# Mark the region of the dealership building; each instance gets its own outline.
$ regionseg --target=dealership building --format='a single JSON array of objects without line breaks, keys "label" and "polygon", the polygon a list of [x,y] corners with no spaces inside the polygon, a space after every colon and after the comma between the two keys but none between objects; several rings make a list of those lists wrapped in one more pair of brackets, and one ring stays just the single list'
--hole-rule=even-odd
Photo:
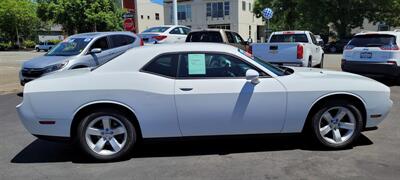
[{"label": "dealership building", "polygon": [[[254,41],[259,40],[262,33],[264,24],[261,18],[256,17],[253,12],[253,8],[255,0],[178,0],[178,21],[179,25],[184,25],[192,28],[193,29],[200,29],[215,28],[228,29],[237,32],[246,40],[251,37]],[[165,24],[173,24],[173,17],[172,10],[173,12],[172,0],[164,0],[164,18]]]}]

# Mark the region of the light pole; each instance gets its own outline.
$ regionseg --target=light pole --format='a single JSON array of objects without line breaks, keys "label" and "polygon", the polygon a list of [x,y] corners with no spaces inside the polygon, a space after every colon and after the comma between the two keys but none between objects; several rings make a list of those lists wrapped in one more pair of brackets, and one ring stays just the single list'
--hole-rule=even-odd
[{"label": "light pole", "polygon": [[178,15],[177,8],[178,10],[177,5],[177,0],[173,0],[173,13],[172,11],[173,15],[173,21],[174,25],[178,25]]}]

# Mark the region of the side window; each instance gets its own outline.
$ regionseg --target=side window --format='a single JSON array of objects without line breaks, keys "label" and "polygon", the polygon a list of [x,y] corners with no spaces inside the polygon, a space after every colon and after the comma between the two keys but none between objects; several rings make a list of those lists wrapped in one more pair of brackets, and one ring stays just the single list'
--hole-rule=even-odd
[{"label": "side window", "polygon": [[187,28],[182,28],[184,32],[184,34],[187,34],[185,35],[189,34],[189,33],[191,30]]},{"label": "side window", "polygon": [[317,43],[316,39],[314,34],[310,33],[310,38],[311,36],[312,43],[316,45]]},{"label": "side window", "polygon": [[183,34],[183,30],[180,28],[175,28],[169,32],[171,33],[169,34]]},{"label": "side window", "polygon": [[239,44],[244,44],[244,40],[242,39],[240,35],[234,32],[231,33],[234,35],[235,42]]},{"label": "side window", "polygon": [[[247,69],[254,69],[250,65],[239,59],[235,57],[223,54],[205,53],[189,53],[187,54],[182,54],[181,56],[179,68],[179,77],[186,78],[230,78],[245,77]],[[264,75],[265,73],[260,72],[260,75]]]},{"label": "side window", "polygon": [[135,40],[135,38],[130,36],[124,35],[113,35],[112,34],[111,39],[113,47],[114,48],[124,46],[130,44],[132,44]]},{"label": "side window", "polygon": [[142,70],[147,72],[164,76],[171,77],[175,78],[176,76],[178,60],[179,55],[175,54],[167,54],[169,55],[164,55],[160,56],[153,60],[142,69]]},{"label": "side window", "polygon": [[91,47],[90,49],[99,48],[103,50],[105,50],[109,49],[108,40],[107,42],[107,37],[103,37],[98,39],[97,39]]},{"label": "side window", "polygon": [[234,38],[231,32],[225,31],[227,32],[225,32],[229,43],[235,43]]}]

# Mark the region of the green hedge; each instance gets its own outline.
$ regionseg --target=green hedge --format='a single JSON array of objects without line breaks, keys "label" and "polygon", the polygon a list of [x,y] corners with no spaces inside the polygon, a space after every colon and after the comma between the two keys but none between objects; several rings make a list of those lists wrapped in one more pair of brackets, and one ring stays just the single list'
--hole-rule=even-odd
[{"label": "green hedge", "polygon": [[11,41],[7,42],[0,42],[0,50],[7,50],[13,47],[13,45]]},{"label": "green hedge", "polygon": [[23,46],[26,48],[34,48],[36,44],[34,41],[30,40],[26,40],[23,42]]},{"label": "green hedge", "polygon": [[51,43],[57,44],[63,40],[50,40],[47,42],[53,42]]}]

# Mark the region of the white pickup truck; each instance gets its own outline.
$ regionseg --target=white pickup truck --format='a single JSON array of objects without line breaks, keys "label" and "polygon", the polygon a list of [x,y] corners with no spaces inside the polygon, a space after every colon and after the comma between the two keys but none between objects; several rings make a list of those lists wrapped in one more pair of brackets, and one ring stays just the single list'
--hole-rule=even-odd
[{"label": "white pickup truck", "polygon": [[253,43],[250,50],[254,56],[259,58],[265,61],[275,64],[293,66],[316,67],[322,68],[323,64],[324,52],[321,46],[317,42],[316,38],[311,32],[307,31],[284,31],[280,32],[274,32],[270,37],[267,43]]}]

